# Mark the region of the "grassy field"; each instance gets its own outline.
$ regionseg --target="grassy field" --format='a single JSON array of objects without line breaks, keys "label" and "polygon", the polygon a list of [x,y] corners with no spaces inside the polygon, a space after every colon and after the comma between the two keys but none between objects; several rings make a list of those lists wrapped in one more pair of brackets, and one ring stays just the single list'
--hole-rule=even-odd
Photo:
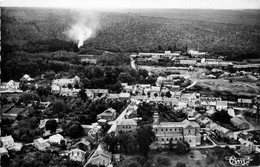
[{"label": "grassy field", "polygon": [[219,79],[203,79],[198,81],[198,85],[202,86],[203,87],[207,87],[214,91],[214,90],[223,91],[229,91],[233,93],[234,94],[255,95],[259,94],[260,90],[260,89],[256,84],[256,83],[248,81],[249,82],[237,82],[235,81],[231,83],[230,84],[229,80]]},{"label": "grassy field", "polygon": [[[206,150],[195,150],[197,151],[192,150],[190,153],[183,155],[177,155],[174,153],[169,152],[151,153],[149,160],[147,160],[151,162],[151,166],[158,167],[175,167],[178,162],[180,162],[186,164],[186,167],[227,167],[229,163],[222,161],[224,160],[218,160],[215,158],[210,158],[210,161],[207,157],[207,153]],[[140,160],[139,162],[140,157],[138,156],[126,156],[124,155],[125,160],[124,160],[126,163],[122,165],[130,164],[134,162],[135,162],[140,165]],[[192,157],[191,159],[192,151],[194,156],[193,159]]]}]

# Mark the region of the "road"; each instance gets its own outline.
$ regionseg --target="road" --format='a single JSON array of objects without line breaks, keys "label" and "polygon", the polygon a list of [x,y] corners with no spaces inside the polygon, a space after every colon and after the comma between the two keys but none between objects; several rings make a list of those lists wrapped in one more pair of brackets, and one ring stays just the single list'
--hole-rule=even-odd
[{"label": "road", "polygon": [[135,63],[135,60],[131,59],[131,67],[136,70],[137,70]]},{"label": "road", "polygon": [[[115,132],[117,124],[122,120],[125,119],[125,115],[127,112],[129,107],[133,105],[133,102],[131,102],[124,110],[117,118],[113,123],[110,128],[107,132],[107,134],[110,134],[111,132]],[[93,153],[84,166],[84,167],[88,166],[86,165],[89,164],[93,157],[98,151],[102,150],[102,147],[100,143],[97,148]]]}]

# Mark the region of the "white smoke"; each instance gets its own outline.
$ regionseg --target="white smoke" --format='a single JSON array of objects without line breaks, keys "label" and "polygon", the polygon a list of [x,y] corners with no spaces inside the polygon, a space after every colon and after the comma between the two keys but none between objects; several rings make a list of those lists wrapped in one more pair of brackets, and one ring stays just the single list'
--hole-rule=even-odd
[{"label": "white smoke", "polygon": [[94,37],[99,24],[98,17],[97,13],[89,12],[83,12],[81,11],[77,17],[77,19],[76,23],[71,26],[70,29],[65,32],[69,38],[73,40],[78,43],[78,47],[79,47],[83,46],[84,42],[85,41],[92,37]]},{"label": "white smoke", "polygon": [[71,29],[69,30],[68,35],[70,38],[78,42],[78,47],[79,47],[83,46],[83,42],[88,39],[93,35],[93,30],[85,25],[84,25],[80,23],[73,25]]}]

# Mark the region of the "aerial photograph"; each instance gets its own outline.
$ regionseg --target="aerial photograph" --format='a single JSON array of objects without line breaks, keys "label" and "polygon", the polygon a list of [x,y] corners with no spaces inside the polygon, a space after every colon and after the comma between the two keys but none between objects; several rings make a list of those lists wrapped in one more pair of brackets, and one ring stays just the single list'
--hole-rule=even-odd
[{"label": "aerial photograph", "polygon": [[0,135],[0,167],[260,167],[260,0],[0,0],[0,52]]}]

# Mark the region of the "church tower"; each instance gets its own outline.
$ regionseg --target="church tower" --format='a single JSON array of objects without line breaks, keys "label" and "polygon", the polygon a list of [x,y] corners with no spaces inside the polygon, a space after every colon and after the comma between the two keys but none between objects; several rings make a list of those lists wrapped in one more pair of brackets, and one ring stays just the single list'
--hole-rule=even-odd
[{"label": "church tower", "polygon": [[160,124],[159,119],[159,115],[157,111],[155,111],[153,115],[153,124],[158,125]]}]

